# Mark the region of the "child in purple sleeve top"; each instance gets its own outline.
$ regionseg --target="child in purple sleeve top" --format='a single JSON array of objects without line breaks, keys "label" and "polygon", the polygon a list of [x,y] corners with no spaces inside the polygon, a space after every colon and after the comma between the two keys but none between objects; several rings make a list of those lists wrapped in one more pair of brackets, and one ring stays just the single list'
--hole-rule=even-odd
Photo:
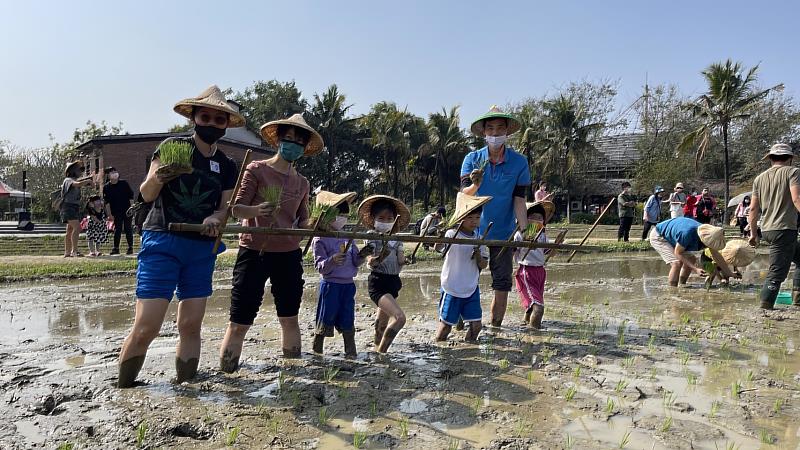
[{"label": "child in purple sleeve top", "polygon": [[[361,256],[355,243],[347,239],[320,237],[315,237],[312,242],[315,267],[323,277],[320,283],[316,319],[316,328],[313,343],[313,352],[322,353],[325,337],[333,337],[334,327],[341,333],[344,343],[346,358],[357,358],[355,342],[354,313],[356,288],[353,280],[365,258]],[[316,204],[338,209],[338,216],[329,226],[336,231],[341,230],[346,223],[349,211],[349,203],[356,195],[355,193],[337,194],[322,191],[317,194]]]}]

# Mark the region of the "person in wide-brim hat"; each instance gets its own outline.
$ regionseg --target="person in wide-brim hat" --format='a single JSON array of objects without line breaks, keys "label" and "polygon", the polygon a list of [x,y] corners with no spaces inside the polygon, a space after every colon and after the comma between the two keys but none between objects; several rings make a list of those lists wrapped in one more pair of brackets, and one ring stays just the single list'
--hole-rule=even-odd
[{"label": "person in wide-brim hat", "polygon": [[197,96],[184,99],[176,103],[173,109],[177,113],[191,120],[194,120],[194,113],[196,108],[204,107],[213,109],[224,112],[228,114],[228,121],[227,128],[233,128],[245,126],[245,119],[240,113],[237,107],[226,100],[223,93],[215,84],[206,89]]},{"label": "person in wide-brim hat", "polygon": [[530,215],[532,209],[537,208],[541,208],[543,212],[544,224],[549,223],[553,216],[555,212],[555,205],[551,201],[543,200],[544,201],[528,202],[526,204],[526,210],[528,215]]},{"label": "person in wide-brim hat", "polygon": [[82,170],[84,166],[83,162],[79,160],[74,160],[76,161],[69,162],[65,167],[64,173],[66,177],[77,178]]},{"label": "person in wide-brim hat", "polygon": [[480,116],[472,122],[470,129],[473,134],[483,137],[484,133],[484,126],[486,121],[494,119],[505,119],[507,123],[507,135],[511,135],[520,129],[521,125],[518,119],[511,114],[503,112],[494,104],[489,111]]},{"label": "person in wide-brim hat", "polygon": [[447,223],[448,228],[456,225],[472,212],[489,202],[493,198],[490,196],[473,196],[460,192],[457,194],[455,211]]},{"label": "person in wide-brim hat", "polygon": [[280,144],[279,128],[282,126],[293,126],[305,130],[309,132],[309,139],[305,146],[303,156],[312,156],[317,154],[323,150],[324,146],[324,142],[320,134],[305,122],[302,115],[298,113],[286,119],[277,120],[269,122],[261,126],[260,130],[260,134],[271,147],[278,148]]},{"label": "person in wide-brim hat", "polygon": [[337,194],[329,191],[319,191],[316,195],[314,200],[318,206],[337,207],[341,204],[346,202],[349,203],[356,199],[357,193],[353,192],[349,192],[341,194]]},{"label": "person in wide-brim hat", "polygon": [[405,204],[400,200],[390,196],[382,195],[372,195],[363,200],[358,206],[357,213],[362,224],[369,229],[374,229],[374,218],[371,214],[371,208],[374,203],[380,200],[385,200],[391,202],[394,206],[398,216],[396,221],[395,230],[403,230],[410,222],[410,212]]}]

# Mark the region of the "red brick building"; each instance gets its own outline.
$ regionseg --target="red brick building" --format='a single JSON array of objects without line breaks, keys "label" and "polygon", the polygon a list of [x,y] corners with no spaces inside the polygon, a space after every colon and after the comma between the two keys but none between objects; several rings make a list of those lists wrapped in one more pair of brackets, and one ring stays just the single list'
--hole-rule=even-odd
[{"label": "red brick building", "polygon": [[[158,133],[100,136],[92,139],[78,146],[77,150],[84,161],[87,173],[96,174],[100,168],[114,166],[120,173],[120,178],[126,180],[137,193],[139,185],[143,182],[149,168],[150,158],[160,142],[170,137],[187,136],[192,132],[180,133]],[[235,161],[240,167],[247,149],[252,149],[254,153],[252,160],[266,159],[276,152],[265,145],[259,135],[245,128],[229,128],[224,137],[218,141],[218,148]]]}]

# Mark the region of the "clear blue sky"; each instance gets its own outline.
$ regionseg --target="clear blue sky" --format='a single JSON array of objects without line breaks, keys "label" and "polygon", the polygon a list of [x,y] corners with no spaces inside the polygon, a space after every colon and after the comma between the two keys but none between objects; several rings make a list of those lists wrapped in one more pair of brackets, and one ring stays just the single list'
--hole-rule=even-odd
[{"label": "clear blue sky", "polygon": [[160,132],[182,120],[171,108],[177,100],[196,94],[210,84],[241,90],[258,80],[295,80],[307,99],[335,82],[354,105],[353,113],[365,113],[374,102],[392,100],[421,116],[458,103],[465,123],[492,105],[550,93],[570,81],[611,79],[620,81],[620,104],[629,103],[639,95],[647,73],[651,84],[674,82],[687,94],[698,94],[704,87],[699,72],[711,62],[731,57],[749,66],[761,63],[760,80],[764,86],[784,82],[787,93],[796,97],[800,83],[796,22],[800,9],[796,2],[609,1],[319,1],[245,2],[167,1],[108,2],[78,1],[4,2],[0,19],[0,80],[6,107],[0,109],[0,138],[22,146],[47,145],[49,132],[62,142],[88,120],[122,123],[131,133]]}]

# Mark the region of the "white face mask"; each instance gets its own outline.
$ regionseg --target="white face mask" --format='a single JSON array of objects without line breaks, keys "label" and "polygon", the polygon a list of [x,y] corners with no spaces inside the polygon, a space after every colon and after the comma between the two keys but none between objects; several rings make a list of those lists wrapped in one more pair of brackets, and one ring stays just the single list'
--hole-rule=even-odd
[{"label": "white face mask", "polygon": [[393,226],[393,223],[389,222],[385,222],[377,221],[377,219],[374,223],[374,229],[379,232],[382,233],[386,233],[390,232]]},{"label": "white face mask", "polygon": [[332,228],[337,231],[342,229],[347,222],[348,216],[338,215],[335,220],[331,223],[331,228]]},{"label": "white face mask", "polygon": [[505,143],[507,139],[507,135],[502,135],[500,136],[486,136],[485,140],[490,147],[496,148],[501,146]]}]

